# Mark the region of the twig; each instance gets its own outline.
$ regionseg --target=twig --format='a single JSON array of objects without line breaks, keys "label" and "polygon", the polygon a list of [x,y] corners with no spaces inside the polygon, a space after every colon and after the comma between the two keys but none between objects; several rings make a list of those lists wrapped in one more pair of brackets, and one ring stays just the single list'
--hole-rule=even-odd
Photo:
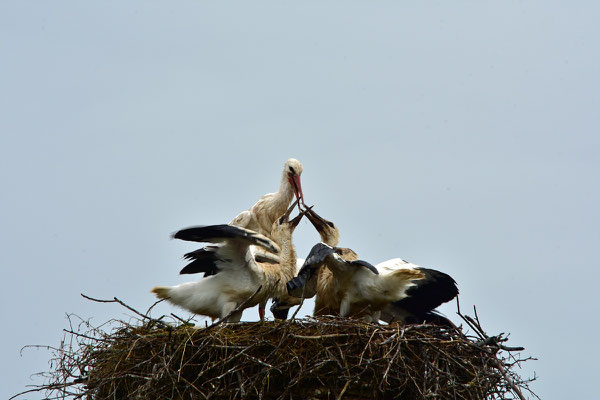
[{"label": "twig", "polygon": [[304,302],[304,297],[302,297],[300,303],[295,311],[289,321],[291,321],[290,322],[294,320],[297,314],[302,307]]},{"label": "twig", "polygon": [[117,303],[135,313],[141,317],[157,324],[164,328],[170,328],[169,325],[157,319],[152,318],[138,311],[117,298],[118,297],[114,297],[113,300],[107,300],[97,299],[81,294],[81,296],[87,299],[95,302],[106,303]]},{"label": "twig", "polygon": [[526,399],[522,393],[519,388],[514,382],[513,380],[508,374],[502,365],[502,363],[497,359],[495,359],[494,362],[495,366],[502,374],[505,378],[509,385],[521,400],[526,400]]},{"label": "twig", "polygon": [[351,382],[351,379],[348,379],[345,384],[343,388],[338,396],[336,400],[338,400],[342,399],[343,395],[346,391]]},{"label": "twig", "polygon": [[160,299],[156,301],[148,308],[147,312],[146,310],[146,315],[150,315],[149,314],[154,307],[158,304],[166,300],[167,299]]},{"label": "twig", "polygon": [[170,313],[171,317],[172,316],[184,324],[189,324],[189,320],[187,321],[173,313]]},{"label": "twig", "polygon": [[343,337],[354,336],[354,334],[331,334],[312,336],[308,336],[293,334],[291,334],[292,337],[302,339],[323,339],[328,338]]},{"label": "twig", "polygon": [[[502,334],[490,337],[485,332],[482,328],[477,313],[476,307],[473,305],[475,319],[467,315],[463,315],[458,307],[458,314],[478,335],[482,340],[473,343],[473,345],[485,351],[487,351],[480,346],[488,345],[486,346],[492,346],[507,351],[521,351],[525,349],[522,347],[510,347],[499,344],[508,340],[509,339],[502,338]],[[526,400],[520,389],[506,371],[500,360],[498,360],[495,355],[492,364],[493,366],[500,371],[515,394],[522,400]]]}]

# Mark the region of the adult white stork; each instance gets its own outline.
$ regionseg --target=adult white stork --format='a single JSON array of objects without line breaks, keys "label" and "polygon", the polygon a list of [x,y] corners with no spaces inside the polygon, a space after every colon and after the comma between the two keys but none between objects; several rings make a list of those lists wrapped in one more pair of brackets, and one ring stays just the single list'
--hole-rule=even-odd
[{"label": "adult white stork", "polygon": [[[448,275],[442,272],[418,266],[398,258],[377,264],[375,268],[383,280],[393,280],[391,277],[401,273],[409,280],[401,285],[405,288],[401,291],[401,298],[383,307],[371,307],[371,318],[376,318],[381,310],[381,319],[387,322],[400,321],[407,323],[426,322],[447,325],[453,325],[450,321],[433,310],[440,305],[456,297],[458,293],[456,282]],[[315,279],[309,277],[314,276],[315,266],[319,267],[318,262],[312,261],[313,266],[298,274],[300,278],[290,286],[303,286],[307,282],[307,287],[303,289],[308,298],[316,292],[317,296],[315,303],[314,315],[341,314],[342,302],[348,279],[355,279],[353,270],[348,268],[348,262],[359,259],[357,254],[350,249],[333,248],[346,263],[341,263],[339,259],[330,256],[318,258],[321,265],[327,265],[327,268],[318,268],[318,277],[315,285]],[[333,247],[337,245],[340,237],[339,229],[334,223],[321,217],[310,208],[306,215],[319,233],[323,242]],[[365,288],[365,283],[358,281],[355,286]],[[410,270],[415,271],[422,276],[411,276]],[[343,277],[344,271],[350,271],[350,276]],[[299,288],[292,289],[299,295]],[[328,261],[333,263],[330,267]],[[326,250],[324,254],[330,251]]]},{"label": "adult white stork", "polygon": [[[264,306],[269,298],[286,294],[286,282],[293,277],[296,271],[295,253],[291,244],[291,234],[304,214],[302,213],[290,221],[289,217],[294,205],[280,219],[274,222],[272,232],[282,245],[282,252],[274,241],[260,234],[247,229],[228,225],[217,225],[193,227],[181,230],[174,234],[174,238],[189,241],[214,243],[217,245],[202,249],[208,255],[205,259],[209,275],[197,282],[190,282],[175,286],[158,286],[151,289],[155,295],[194,313],[208,316],[213,319],[225,317],[251,297],[253,298],[243,306],[247,308],[260,304]],[[251,251],[251,246],[259,246],[271,252],[280,253],[280,264],[258,264]],[[236,322],[240,320],[243,310],[238,310],[228,318],[228,322]],[[261,291],[252,296],[261,285]],[[204,260],[202,255],[195,260]],[[285,262],[293,258],[293,262]]]},{"label": "adult white stork", "polygon": [[290,158],[285,162],[278,191],[274,193],[269,193],[264,195],[248,210],[242,212],[231,221],[230,225],[241,227],[252,230],[270,238],[271,236],[271,231],[274,221],[285,213],[295,195],[296,199],[304,203],[300,177],[302,172],[302,164],[296,159]]},{"label": "adult white stork", "polygon": [[[300,177],[303,169],[302,165],[297,159],[289,158],[284,165],[278,192],[265,194],[248,210],[242,212],[231,221],[229,225],[245,228],[261,234],[273,240],[278,244],[277,238],[273,237],[271,232],[274,222],[285,213],[294,196],[296,196],[297,201],[304,203]],[[218,259],[215,246],[207,246],[201,249],[185,254],[184,258],[193,261],[181,270],[180,274],[191,274],[203,272],[205,277],[216,273],[216,263]],[[252,245],[250,249],[257,262],[266,263],[279,263],[279,258],[264,252]],[[260,305],[258,314],[264,319],[264,306]]]}]

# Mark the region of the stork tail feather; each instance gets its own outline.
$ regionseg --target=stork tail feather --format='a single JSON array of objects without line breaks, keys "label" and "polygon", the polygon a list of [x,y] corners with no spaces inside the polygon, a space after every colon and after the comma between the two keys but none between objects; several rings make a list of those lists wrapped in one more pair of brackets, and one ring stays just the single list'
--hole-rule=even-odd
[{"label": "stork tail feather", "polygon": [[158,298],[162,299],[166,299],[170,298],[170,289],[169,287],[161,286],[157,286],[153,288],[152,288],[151,292],[155,294]]}]

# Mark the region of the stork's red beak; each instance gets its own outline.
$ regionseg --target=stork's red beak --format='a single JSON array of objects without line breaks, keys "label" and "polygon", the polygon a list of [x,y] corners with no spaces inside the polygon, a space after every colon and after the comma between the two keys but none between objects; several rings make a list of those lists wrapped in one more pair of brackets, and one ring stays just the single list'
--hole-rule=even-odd
[{"label": "stork's red beak", "polygon": [[303,205],[304,204],[304,200],[301,185],[300,175],[291,175],[290,177],[289,175],[289,180],[294,190],[295,195],[297,200],[301,200]]}]

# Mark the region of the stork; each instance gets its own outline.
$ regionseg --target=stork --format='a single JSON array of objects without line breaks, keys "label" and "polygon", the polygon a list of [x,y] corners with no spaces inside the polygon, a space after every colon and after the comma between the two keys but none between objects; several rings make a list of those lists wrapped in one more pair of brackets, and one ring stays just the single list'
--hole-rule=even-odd
[{"label": "stork", "polygon": [[230,225],[236,226],[252,230],[265,236],[270,237],[273,224],[275,220],[284,214],[294,196],[304,204],[303,196],[300,177],[302,172],[302,164],[296,159],[290,158],[285,162],[278,191],[274,193],[269,193],[264,195],[248,210],[242,212],[231,221]]},{"label": "stork", "polygon": [[[302,165],[297,159],[289,158],[284,165],[278,192],[265,194],[248,210],[241,212],[228,224],[257,232],[273,240],[278,244],[278,239],[272,236],[271,231],[274,222],[285,213],[294,196],[299,201],[304,202],[300,177],[303,169]],[[216,272],[217,253],[215,246],[207,246],[201,249],[185,254],[184,258],[193,261],[181,270],[180,274],[191,274],[204,272],[204,276],[210,276]],[[270,263],[279,263],[279,259],[268,253],[263,252],[252,245],[251,250],[257,262]],[[262,320],[264,316],[264,306],[260,306],[259,311]]]},{"label": "stork", "polygon": [[330,285],[325,286],[330,292],[323,291],[323,286],[318,286],[317,297],[328,296],[331,307],[342,317],[353,316],[364,316],[367,321],[378,321],[381,309],[393,302],[406,298],[406,291],[415,279],[421,279],[425,276],[416,269],[399,269],[383,275],[372,265],[367,262],[360,260],[347,261],[338,254],[335,248],[322,242],[314,245],[297,277],[288,282],[288,291],[290,295],[302,297],[303,276],[314,274],[325,263],[332,274],[329,280]]},{"label": "stork", "polygon": [[[282,249],[272,240],[254,231],[229,225],[219,225],[192,227],[175,232],[174,238],[188,241],[213,243],[206,252],[208,261],[213,267],[207,276],[197,282],[190,282],[175,286],[155,286],[151,291],[157,296],[194,313],[208,316],[213,319],[224,318],[233,312],[228,318],[228,322],[236,322],[240,320],[243,310],[234,311],[245,301],[244,309],[259,304],[265,305],[269,297],[281,296],[286,293],[286,282],[293,277],[296,271],[295,264],[295,254],[291,245],[291,234],[303,216],[303,212],[290,221],[289,216],[295,204],[280,218],[274,222],[272,232],[282,244]],[[280,254],[280,264],[258,264],[251,251],[251,246],[258,246],[268,251]],[[293,255],[293,263],[286,261]],[[255,293],[261,285],[261,291]]]},{"label": "stork", "polygon": [[[381,319],[387,322],[402,321],[406,323],[421,322],[427,322],[445,325],[453,325],[450,321],[433,310],[440,305],[455,298],[459,292],[455,282],[448,274],[428,268],[423,268],[403,260],[396,258],[378,264],[374,267],[383,280],[401,273],[409,280],[400,295],[402,297],[386,305],[382,308],[378,305],[371,308],[370,318],[376,318],[381,313]],[[333,248],[340,257],[330,256],[322,257],[320,263],[329,267],[319,268],[319,263],[312,261],[313,266],[298,274],[299,278],[293,285],[304,286],[305,282],[307,287],[303,289],[306,297],[310,297],[316,293],[315,308],[314,315],[335,314],[342,314],[342,301],[349,277],[341,277],[348,269],[348,263],[358,259],[357,254],[350,249]],[[319,233],[323,242],[332,247],[337,245],[340,237],[339,229],[334,223],[321,217],[310,208],[306,215]],[[357,281],[354,285],[365,288],[365,283]],[[312,277],[318,268],[318,276],[316,280]],[[416,271],[420,276],[412,275],[409,270]],[[295,294],[301,293],[296,287]],[[340,260],[347,261],[343,264]],[[331,266],[326,262],[332,262]]]},{"label": "stork", "polygon": [[455,280],[446,273],[432,269],[421,267],[399,258],[395,258],[375,265],[379,272],[384,274],[391,270],[411,268],[423,273],[425,277],[417,281],[407,290],[406,297],[385,307],[381,312],[380,319],[386,322],[401,321],[408,323],[427,323],[452,327],[455,326],[449,319],[434,310],[441,305],[454,299],[459,293]]}]

